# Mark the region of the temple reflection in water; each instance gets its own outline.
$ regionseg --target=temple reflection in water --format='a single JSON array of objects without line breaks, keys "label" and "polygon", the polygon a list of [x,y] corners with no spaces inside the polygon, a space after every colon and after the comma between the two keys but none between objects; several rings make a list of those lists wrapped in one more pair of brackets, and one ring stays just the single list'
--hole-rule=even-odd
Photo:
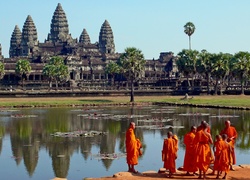
[{"label": "temple reflection in water", "polygon": [[[237,164],[247,163],[246,160],[250,150],[250,135],[249,131],[250,119],[250,112],[246,111],[213,109],[206,109],[175,107],[153,106],[137,106],[133,107],[98,107],[100,108],[87,107],[76,109],[69,108],[31,109],[3,109],[0,113],[0,163],[10,167],[7,169],[0,169],[1,177],[6,178],[40,179],[58,177],[72,179],[72,177],[79,179],[86,177],[97,177],[111,175],[119,171],[126,171],[126,162],[125,157],[118,154],[125,154],[125,133],[130,121],[135,121],[137,126],[136,130],[136,134],[141,140],[143,144],[143,155],[139,161],[138,167],[141,171],[152,170],[158,170],[162,165],[160,158],[161,145],[169,129],[179,136],[180,147],[177,166],[182,166],[184,149],[183,140],[184,134],[189,131],[191,125],[199,125],[201,120],[205,120],[210,124],[213,137],[224,127],[224,121],[229,118],[238,131],[238,136],[236,148]],[[56,132],[91,132],[89,131],[104,132],[93,136],[72,136],[62,137],[52,135]],[[111,154],[112,158],[101,158]],[[10,173],[14,171],[21,173]]]}]

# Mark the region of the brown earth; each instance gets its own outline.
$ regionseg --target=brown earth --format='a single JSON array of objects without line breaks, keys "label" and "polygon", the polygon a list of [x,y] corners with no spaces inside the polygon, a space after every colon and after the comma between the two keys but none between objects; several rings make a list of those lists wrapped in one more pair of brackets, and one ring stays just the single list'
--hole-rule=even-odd
[{"label": "brown earth", "polygon": [[[172,178],[167,178],[167,174],[169,173],[159,173],[155,171],[148,171],[141,173],[135,174],[127,172],[120,172],[115,174],[111,177],[91,178],[87,178],[84,180],[154,180],[177,179],[198,179],[198,176],[186,176],[184,171],[177,170],[177,171]],[[241,165],[237,166],[234,166],[235,171],[230,171],[227,176],[227,180],[250,180],[250,165]],[[207,178],[205,179],[216,179],[216,175],[210,175],[210,174],[212,171],[210,168],[207,173]],[[220,180],[222,177],[223,176],[220,176]]]}]

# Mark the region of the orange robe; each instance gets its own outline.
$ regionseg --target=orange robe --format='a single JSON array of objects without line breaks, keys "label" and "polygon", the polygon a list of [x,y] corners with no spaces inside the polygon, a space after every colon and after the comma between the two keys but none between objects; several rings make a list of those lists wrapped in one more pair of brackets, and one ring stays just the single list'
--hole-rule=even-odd
[{"label": "orange robe", "polygon": [[205,130],[201,130],[196,133],[196,135],[194,141],[196,145],[196,167],[200,170],[206,172],[208,169],[211,162],[213,156],[212,155],[211,149],[209,145],[209,141],[210,137],[203,131]]},{"label": "orange robe", "polygon": [[229,144],[221,139],[222,140],[219,140],[216,144],[216,148],[215,155],[216,161],[215,161],[216,163],[214,167],[214,170],[223,171],[227,173],[228,173],[229,169],[230,157],[230,149]]},{"label": "orange robe", "polygon": [[229,143],[232,145],[231,152],[232,160],[232,164],[236,164],[235,148],[234,146],[235,144],[235,139],[236,139],[238,135],[236,129],[232,126],[231,126],[228,128],[223,129],[220,133],[220,135],[225,134],[228,136],[228,140],[233,137],[234,137],[232,141]]},{"label": "orange robe", "polygon": [[222,139],[218,140],[217,139],[214,143],[214,147],[215,149],[214,153],[215,157],[214,166],[214,170],[217,170],[217,167],[219,162],[218,161],[218,157],[216,157],[216,153],[218,144],[221,140],[222,142]]},{"label": "orange robe", "polygon": [[184,143],[186,147],[185,155],[184,159],[184,163],[183,167],[184,171],[191,172],[196,172],[197,170],[196,166],[195,165],[196,161],[195,157],[196,157],[195,151],[195,147],[194,143],[195,133],[191,132],[190,132],[186,134],[185,133],[184,139]]},{"label": "orange robe", "polygon": [[167,139],[164,139],[163,145],[162,156],[162,160],[164,163],[164,167],[165,169],[170,171],[171,173],[175,173],[176,171],[176,165],[175,161],[177,157],[178,145],[178,140],[175,139],[171,137]]},{"label": "orange robe", "polygon": [[133,128],[129,128],[126,133],[126,147],[127,159],[127,163],[130,165],[137,165],[138,163],[138,159],[141,146],[141,143],[139,139],[136,139]]},{"label": "orange robe", "polygon": [[[203,129],[202,125],[201,125],[197,127],[197,132]],[[208,125],[207,132],[211,134],[211,132],[210,125],[209,127]]]}]

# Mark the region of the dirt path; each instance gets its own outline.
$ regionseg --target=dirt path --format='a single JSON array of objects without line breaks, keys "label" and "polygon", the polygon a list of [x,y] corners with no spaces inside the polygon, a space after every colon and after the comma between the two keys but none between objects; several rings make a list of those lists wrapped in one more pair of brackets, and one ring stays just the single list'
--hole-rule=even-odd
[{"label": "dirt path", "polygon": [[[177,179],[198,179],[198,176],[186,176],[184,171],[177,171],[173,178],[167,178],[165,173],[158,173],[154,171],[148,171],[140,174],[134,174],[127,172],[120,172],[116,174],[112,177],[92,178],[86,178],[86,180],[154,180]],[[239,165],[241,166],[236,166],[234,167],[235,171],[231,171],[228,173],[227,180],[250,180],[250,165]],[[216,175],[209,175],[210,172],[211,174],[211,170],[209,170],[207,174],[208,174],[206,179],[215,179]],[[220,180],[222,177],[223,176],[220,176]]]}]

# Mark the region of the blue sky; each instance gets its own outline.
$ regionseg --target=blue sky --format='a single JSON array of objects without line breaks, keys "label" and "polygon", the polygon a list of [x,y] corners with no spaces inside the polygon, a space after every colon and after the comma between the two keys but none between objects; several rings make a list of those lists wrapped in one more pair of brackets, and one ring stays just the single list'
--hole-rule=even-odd
[{"label": "blue sky", "polygon": [[79,38],[84,27],[87,31],[92,43],[98,41],[99,33],[101,26],[105,19],[109,21],[113,31],[116,48],[116,52],[124,52],[125,47],[135,47],[141,50],[146,59],[158,58],[161,52],[173,51],[175,55],[182,50],[188,48],[188,37],[184,32],[183,26],[189,21],[193,22],[196,28],[195,32],[192,36],[192,49],[200,50],[205,49],[212,53],[224,52],[233,54],[240,51],[250,51],[250,0],[188,0],[56,0],[0,0],[0,42],[2,46],[2,53],[5,57],[9,57],[8,53],[9,49],[11,35],[16,24],[21,30],[28,15],[31,15],[37,29],[39,42],[43,42],[50,31],[50,25],[52,17],[58,3],[60,2],[66,14],[69,26],[69,30],[73,38]]}]

